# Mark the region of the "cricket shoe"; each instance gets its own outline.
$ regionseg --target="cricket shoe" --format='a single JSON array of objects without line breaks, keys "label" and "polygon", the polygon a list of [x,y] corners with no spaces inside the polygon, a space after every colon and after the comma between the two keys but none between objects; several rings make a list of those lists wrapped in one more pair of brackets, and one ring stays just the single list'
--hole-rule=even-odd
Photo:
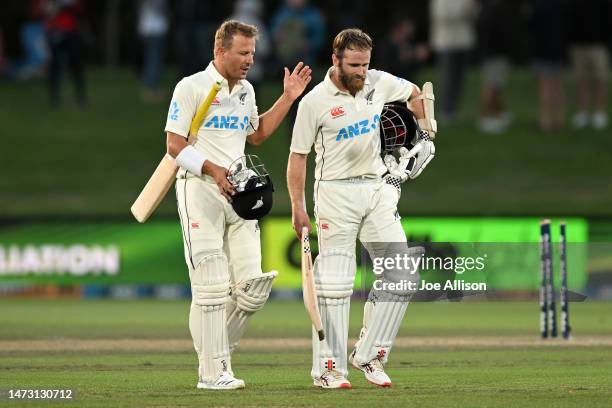
[{"label": "cricket shoe", "polygon": [[224,390],[231,390],[245,388],[245,383],[243,380],[235,378],[228,372],[224,371],[214,383],[198,382],[197,387],[199,389]]},{"label": "cricket shoe", "polygon": [[321,388],[326,389],[351,389],[351,384],[339,371],[331,369],[332,370],[326,370],[321,376],[314,380],[314,385]]},{"label": "cricket shoe", "polygon": [[349,356],[349,361],[353,367],[363,372],[367,381],[375,385],[382,387],[390,387],[392,384],[392,382],[387,374],[385,373],[383,365],[379,358],[374,358],[369,362],[365,364],[361,365],[354,360],[354,355],[356,354],[356,350]]}]

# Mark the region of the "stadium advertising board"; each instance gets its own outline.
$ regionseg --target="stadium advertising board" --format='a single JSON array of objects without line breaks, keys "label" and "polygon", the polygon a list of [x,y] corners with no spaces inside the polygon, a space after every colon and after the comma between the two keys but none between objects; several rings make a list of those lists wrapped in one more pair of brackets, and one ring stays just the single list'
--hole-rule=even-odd
[{"label": "stadium advertising board", "polygon": [[[143,225],[127,222],[111,222],[25,223],[8,225],[0,228],[0,280],[21,283],[46,284],[189,284],[183,256],[182,237],[178,222],[171,220],[149,221]],[[468,281],[486,281],[493,290],[533,290],[539,286],[539,220],[535,218],[407,218],[402,221],[409,240],[425,247],[426,261],[433,257],[441,259],[432,270],[422,270],[422,278],[428,280],[442,279],[453,273]],[[264,271],[279,270],[279,275],[274,284],[275,289],[300,289],[300,248],[288,217],[269,217],[262,222],[261,236]],[[568,259],[571,287],[582,288],[586,282],[586,244],[588,232],[586,219],[570,218],[568,222]],[[358,249],[358,274],[355,282],[356,288],[370,284],[375,274],[369,273],[362,276],[362,270],[373,267]],[[316,237],[313,230],[313,252],[317,254]],[[553,234],[553,242],[557,242],[557,237]]]}]

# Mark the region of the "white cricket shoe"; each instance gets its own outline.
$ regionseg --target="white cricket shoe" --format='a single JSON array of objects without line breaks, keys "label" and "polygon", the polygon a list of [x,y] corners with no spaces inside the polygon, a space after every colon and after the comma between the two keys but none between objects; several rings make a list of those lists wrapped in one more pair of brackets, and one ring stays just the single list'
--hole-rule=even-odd
[{"label": "white cricket shoe", "polygon": [[389,377],[385,372],[384,367],[381,361],[377,358],[372,359],[371,361],[365,364],[361,365],[354,360],[355,351],[349,356],[349,361],[353,367],[363,372],[367,381],[375,385],[382,387],[389,387],[393,384]]},{"label": "white cricket shoe", "polygon": [[327,370],[318,378],[314,380],[314,385],[321,388],[326,389],[351,389],[351,384],[339,371],[331,369],[332,370]]},{"label": "white cricket shoe", "polygon": [[245,383],[243,380],[235,378],[235,377],[226,371],[224,371],[214,383],[207,383],[200,381],[197,385],[197,389],[223,390],[231,390],[245,388]]}]

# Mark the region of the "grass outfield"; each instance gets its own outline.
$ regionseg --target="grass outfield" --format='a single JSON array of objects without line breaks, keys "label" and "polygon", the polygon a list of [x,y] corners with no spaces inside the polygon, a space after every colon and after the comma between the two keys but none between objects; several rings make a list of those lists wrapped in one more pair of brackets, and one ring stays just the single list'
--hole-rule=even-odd
[{"label": "grass outfield", "polygon": [[[58,300],[0,299],[0,340],[101,339],[141,338],[146,339],[166,339],[189,338],[187,323],[189,301],[129,300]],[[440,302],[415,303],[409,306],[399,336],[526,336],[537,335],[539,322],[537,302],[462,302],[458,303]],[[250,324],[245,336],[257,338],[305,338],[310,336],[309,322],[301,302],[293,301],[271,300]],[[612,336],[612,302],[570,303],[571,323],[577,336]],[[354,300],[351,307],[350,335],[356,337],[361,324],[362,304]]]},{"label": "grass outfield", "polygon": [[[370,385],[355,371],[351,371],[352,390],[326,391],[312,388],[308,373],[310,356],[307,351],[240,352],[233,360],[235,370],[247,383],[247,389],[222,393],[195,390],[194,375],[196,368],[191,352],[135,352],[75,353],[67,351],[59,353],[17,353],[2,359],[3,373],[0,383],[1,388],[73,388],[78,407],[254,407],[316,406],[320,407],[493,406],[568,406],[583,407],[608,406],[612,393],[609,379],[612,368],[612,348],[578,348],[569,350],[559,347],[550,349],[506,350],[394,350],[388,371],[395,383],[391,389],[377,389]],[[6,406],[38,406],[34,403],[11,403]],[[63,402],[43,406],[73,406]]]},{"label": "grass outfield", "polygon": [[[225,393],[199,391],[194,388],[196,361],[191,346],[187,326],[188,303],[184,301],[133,301],[21,300],[1,299],[0,305],[0,391],[15,388],[69,388],[74,390],[79,407],[301,406],[341,407],[414,406],[608,406],[612,393],[612,303],[571,303],[571,311],[574,340],[540,341],[537,336],[537,306],[536,302],[490,303],[415,303],[410,306],[387,369],[396,384],[390,389],[377,389],[366,383],[359,373],[351,371],[352,390],[331,392],[313,389],[309,376],[311,358],[307,338],[310,328],[300,302],[273,301],[253,320],[243,344],[233,357],[234,370],[247,382],[247,389]],[[361,304],[354,302],[351,315],[351,336],[355,336],[360,324]],[[38,406],[31,402],[11,402],[9,406]],[[66,406],[64,401],[44,406]]]},{"label": "grass outfield", "polygon": [[[169,97],[163,103],[146,105],[139,98],[140,89],[134,73],[126,70],[113,71],[91,70],[87,74],[91,98],[90,108],[82,112],[73,105],[70,84],[66,84],[65,105],[56,111],[49,109],[44,83],[0,83],[0,92],[5,102],[0,109],[0,118],[6,138],[4,148],[0,150],[0,170],[4,176],[0,180],[0,213],[3,217],[41,215],[100,215],[129,217],[129,207],[159,161],[165,148],[165,137],[163,133]],[[508,132],[497,135],[480,134],[474,125],[478,110],[479,79],[476,70],[469,76],[463,101],[461,121],[452,126],[440,125],[436,159],[422,177],[409,183],[399,204],[401,213],[417,215],[510,215],[541,214],[565,216],[609,215],[609,204],[612,200],[612,139],[607,132],[565,130],[552,133],[541,133],[536,127],[537,109],[536,83],[532,73],[518,69],[511,78],[507,91],[508,105],[514,116],[514,124]],[[261,156],[272,176],[276,189],[274,214],[288,214],[290,209],[285,179],[291,124],[287,119],[272,138],[260,148],[251,150]],[[280,82],[265,84],[258,93],[258,104],[262,112],[269,107],[280,91]],[[175,200],[170,193],[157,213],[175,216]],[[176,79],[167,76],[165,81],[170,94]],[[312,181],[308,180],[306,195],[310,203]],[[435,78],[426,74],[419,81]],[[313,83],[321,80],[318,74]]]}]

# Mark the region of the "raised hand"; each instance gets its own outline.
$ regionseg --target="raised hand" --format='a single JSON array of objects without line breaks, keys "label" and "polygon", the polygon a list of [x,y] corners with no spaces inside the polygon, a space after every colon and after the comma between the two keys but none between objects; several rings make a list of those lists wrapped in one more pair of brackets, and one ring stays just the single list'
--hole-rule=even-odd
[{"label": "raised hand", "polygon": [[284,79],[283,83],[284,87],[284,94],[294,100],[298,98],[301,95],[312,78],[312,69],[307,65],[302,62],[299,62],[291,73],[287,67],[284,68]]}]

